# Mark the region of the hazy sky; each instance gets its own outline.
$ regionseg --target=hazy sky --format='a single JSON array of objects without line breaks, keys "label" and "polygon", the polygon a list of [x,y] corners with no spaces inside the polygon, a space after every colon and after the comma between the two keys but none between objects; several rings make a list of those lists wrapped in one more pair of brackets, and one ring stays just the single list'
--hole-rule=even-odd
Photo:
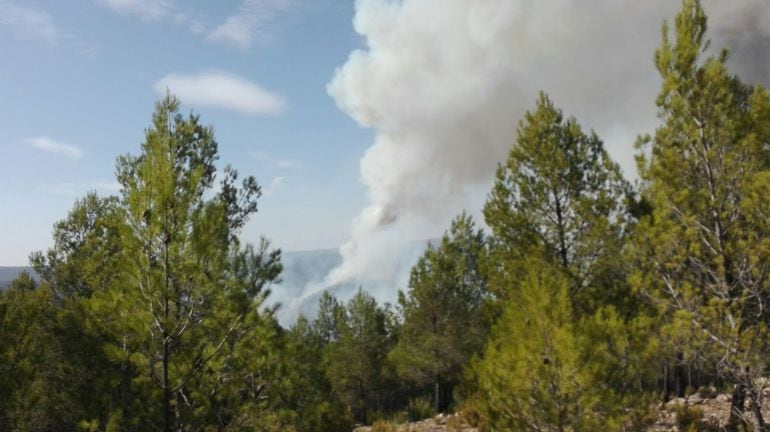
[{"label": "hazy sky", "polygon": [[29,252],[49,247],[53,222],[65,217],[75,200],[90,190],[115,194],[114,161],[118,154],[138,152],[156,99],[168,86],[180,96],[185,112],[194,109],[206,124],[213,124],[220,148],[220,163],[231,163],[243,174],[255,175],[265,189],[259,212],[244,232],[244,239],[255,242],[262,233],[286,250],[336,247],[347,239],[352,218],[365,204],[365,189],[359,180],[358,162],[373,136],[340,111],[325,89],[334,72],[363,41],[351,24],[354,13],[353,1],[341,0],[187,0],[0,0],[0,239],[0,265],[26,265]]}]

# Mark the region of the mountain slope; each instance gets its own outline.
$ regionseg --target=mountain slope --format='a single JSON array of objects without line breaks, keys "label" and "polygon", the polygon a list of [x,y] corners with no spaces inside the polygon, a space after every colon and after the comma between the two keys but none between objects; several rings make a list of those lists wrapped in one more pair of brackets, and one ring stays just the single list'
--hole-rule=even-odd
[{"label": "mountain slope", "polygon": [[[352,297],[359,287],[369,292],[380,302],[395,302],[398,289],[405,289],[410,268],[424,250],[429,241],[413,241],[404,253],[403,268],[393,280],[361,281],[352,281],[324,288],[322,282],[329,273],[343,262],[338,249],[325,249],[284,252],[281,257],[284,268],[281,278],[281,282],[271,287],[271,294],[268,298],[268,303],[281,305],[278,311],[278,318],[282,325],[291,325],[301,313],[312,319],[315,315],[319,299],[326,289],[340,300],[345,301]],[[30,267],[0,267],[0,289],[4,289],[23,271],[33,272]]]},{"label": "mountain slope", "polygon": [[6,266],[0,266],[0,289],[4,289],[8,287],[11,281],[13,281],[22,271],[27,271],[35,277],[37,277],[30,267]]}]

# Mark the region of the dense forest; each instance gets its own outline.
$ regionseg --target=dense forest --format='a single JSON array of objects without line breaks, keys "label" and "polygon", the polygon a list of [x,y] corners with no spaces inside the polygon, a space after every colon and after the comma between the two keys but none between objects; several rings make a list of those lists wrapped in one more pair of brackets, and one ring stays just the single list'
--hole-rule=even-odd
[{"label": "dense forest", "polygon": [[347,302],[324,293],[315,318],[301,316],[289,329],[279,325],[269,299],[271,287],[281,279],[281,253],[266,240],[249,245],[239,235],[262,195],[256,180],[227,167],[217,173],[218,152],[213,130],[194,115],[183,116],[173,94],[158,102],[138,155],[119,156],[115,172],[122,191],[116,196],[86,195],[54,227],[52,248],[30,255],[38,280],[23,272],[0,296],[0,431],[351,431],[354,425],[415,420],[441,412],[457,412],[482,431],[643,431],[653,422],[656,404],[704,387],[732,395],[728,431],[770,431],[761,411],[770,357],[770,250],[770,94],[760,86],[745,84],[727,68],[729,53],[709,47],[706,15],[698,0],[686,0],[671,26],[665,23],[654,61],[663,83],[657,98],[659,124],[653,135],[640,135],[636,145],[640,181],[631,184],[608,154],[600,138],[563,113],[544,92],[520,122],[507,159],[500,164],[483,210],[485,230],[465,212],[457,216],[442,238],[427,248],[415,266],[395,305],[380,304],[362,288]]}]

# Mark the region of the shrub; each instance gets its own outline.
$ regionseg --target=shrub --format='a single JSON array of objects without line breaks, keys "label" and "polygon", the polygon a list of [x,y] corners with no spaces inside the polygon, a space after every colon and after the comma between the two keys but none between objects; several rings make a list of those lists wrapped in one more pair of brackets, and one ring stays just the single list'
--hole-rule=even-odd
[{"label": "shrub", "polygon": [[394,413],[390,415],[390,421],[393,423],[399,424],[403,424],[409,422],[409,415],[407,411],[403,410],[399,411],[397,411]]},{"label": "shrub", "polygon": [[435,413],[432,404],[431,399],[426,397],[420,397],[422,398],[410,399],[408,406],[408,410],[407,408],[408,416],[410,421],[417,421],[433,417]]},{"label": "shrub", "polygon": [[381,420],[377,420],[379,421],[374,422],[369,432],[397,432],[398,430],[397,426],[391,423]]},{"label": "shrub", "polygon": [[352,414],[341,405],[328,402],[322,402],[313,409],[311,418],[300,418],[304,430],[310,430],[318,432],[347,431],[353,429],[353,421]]},{"label": "shrub", "polygon": [[690,407],[680,404],[674,407],[678,429],[683,432],[698,432],[697,425],[703,418],[704,414],[702,409],[695,407]]},{"label": "shrub", "polygon": [[717,426],[705,419],[703,409],[696,407],[690,407],[680,404],[675,407],[674,410],[677,422],[678,430],[682,432],[714,432],[722,430]]},{"label": "shrub", "polygon": [[487,419],[479,406],[477,398],[469,398],[462,403],[458,412],[458,416],[468,425],[475,428],[480,432],[484,432],[488,431]]}]

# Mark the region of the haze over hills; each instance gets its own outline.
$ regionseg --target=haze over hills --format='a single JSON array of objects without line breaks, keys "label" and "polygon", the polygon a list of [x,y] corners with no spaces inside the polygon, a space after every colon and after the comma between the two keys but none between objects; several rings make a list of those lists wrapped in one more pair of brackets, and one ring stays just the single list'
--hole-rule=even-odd
[{"label": "haze over hills", "polygon": [[[315,316],[319,298],[325,290],[321,288],[325,277],[342,263],[342,257],[338,249],[319,249],[317,250],[282,252],[282,261],[284,268],[280,283],[272,286],[268,302],[272,304],[281,303],[278,313],[279,322],[284,325],[291,325],[301,313],[310,318]],[[397,291],[405,289],[408,278],[408,270],[423,251],[429,241],[421,240],[412,242],[408,252],[403,257],[404,271],[394,280],[354,281],[331,285],[327,290],[340,300],[345,301],[354,295],[359,286],[371,293],[381,302],[395,302]],[[32,272],[31,267],[8,266],[0,266],[0,289],[4,289],[24,270]],[[435,244],[436,240],[430,240]]]},{"label": "haze over hills", "polygon": [[[284,268],[281,279],[281,283],[272,287],[272,293],[268,299],[269,303],[280,303],[281,306],[278,311],[278,317],[283,325],[292,324],[301,313],[309,317],[315,316],[318,300],[321,293],[304,298],[309,287],[321,281],[328,273],[342,263],[342,257],[337,249],[318,249],[320,250],[285,252],[281,255]],[[350,283],[332,287],[329,291],[343,293],[355,290],[355,284]]]},{"label": "haze over hills", "polygon": [[301,313],[312,319],[316,313],[319,299],[324,291],[328,291],[341,301],[347,301],[361,288],[373,295],[381,303],[395,303],[398,290],[404,290],[407,286],[410,270],[429,243],[437,244],[438,240],[432,239],[411,241],[400,259],[400,272],[392,279],[353,280],[330,285],[325,283],[328,275],[342,264],[342,257],[338,249],[324,249],[305,251],[283,252],[282,259],[284,269],[280,283],[273,286],[269,302],[282,304],[277,313],[281,325],[291,325]]},{"label": "haze over hills", "polygon": [[23,271],[28,271],[34,275],[30,267],[6,266],[0,266],[0,290],[8,287],[11,281],[12,281]]}]

